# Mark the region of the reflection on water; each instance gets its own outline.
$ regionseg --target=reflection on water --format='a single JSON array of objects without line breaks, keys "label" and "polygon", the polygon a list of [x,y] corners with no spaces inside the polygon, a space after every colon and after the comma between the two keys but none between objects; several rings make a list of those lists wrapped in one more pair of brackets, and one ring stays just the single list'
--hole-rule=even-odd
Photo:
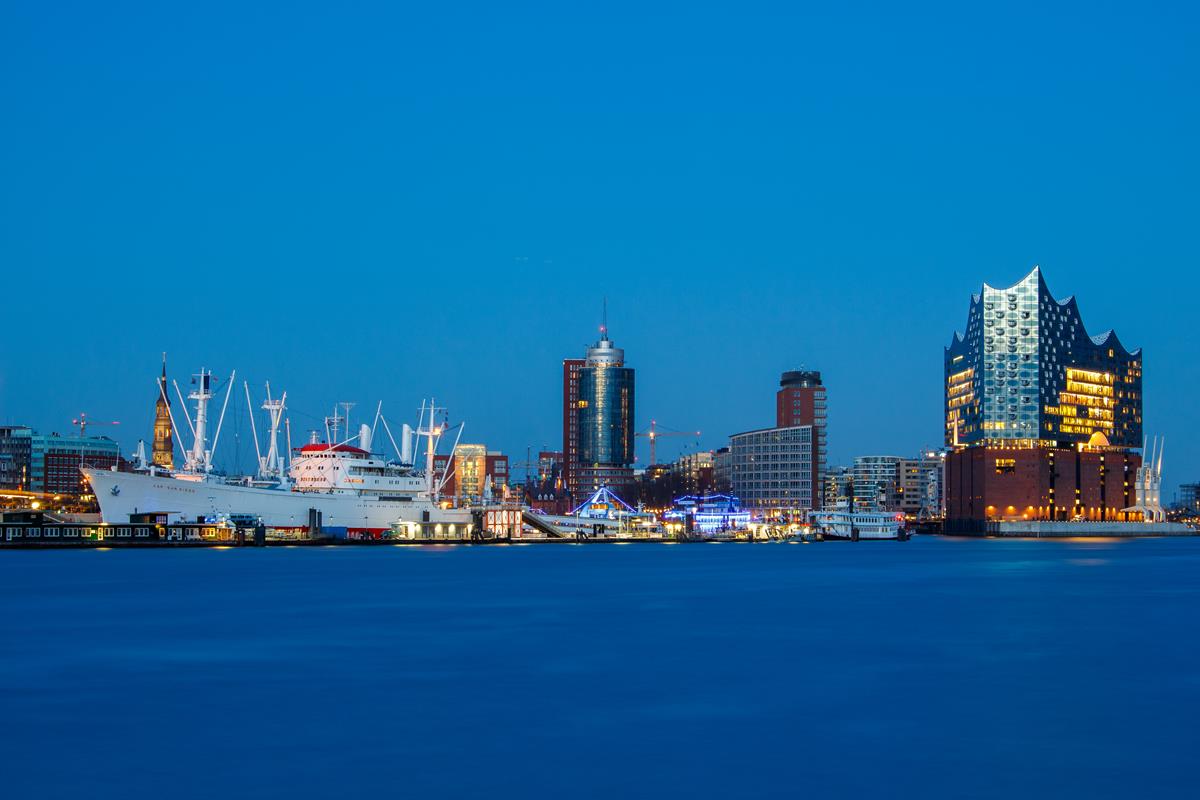
[{"label": "reflection on water", "polygon": [[712,547],[573,545],[492,547],[280,548],[215,551],[8,552],[0,554],[5,610],[0,619],[0,743],[5,797],[403,796],[407,797],[858,796],[1180,795],[1192,786],[1191,734],[1199,699],[1197,627],[1200,539],[1026,541],[919,538],[913,541]]}]

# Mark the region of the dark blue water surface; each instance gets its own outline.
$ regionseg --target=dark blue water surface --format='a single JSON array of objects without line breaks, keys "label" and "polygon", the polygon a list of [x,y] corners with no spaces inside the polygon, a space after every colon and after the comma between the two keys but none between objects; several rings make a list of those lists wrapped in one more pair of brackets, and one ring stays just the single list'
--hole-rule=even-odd
[{"label": "dark blue water surface", "polygon": [[1100,797],[1195,796],[1200,786],[1197,726],[1200,721],[1200,540],[1014,541],[921,538],[907,543],[584,545],[0,552],[0,797],[426,797],[1077,796]]}]

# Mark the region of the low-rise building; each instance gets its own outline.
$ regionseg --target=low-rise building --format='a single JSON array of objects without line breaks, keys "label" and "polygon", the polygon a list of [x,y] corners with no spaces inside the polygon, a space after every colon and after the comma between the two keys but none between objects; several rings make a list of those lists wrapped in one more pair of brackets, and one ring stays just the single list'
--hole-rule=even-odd
[{"label": "low-rise building", "polygon": [[895,510],[902,512],[908,517],[929,519],[941,517],[943,512],[942,491],[944,468],[944,454],[929,452],[915,458],[902,458],[897,464],[897,501]]},{"label": "low-rise building", "polygon": [[899,473],[902,460],[899,456],[861,456],[855,458],[853,469],[854,506],[856,510],[894,512],[900,510]]},{"label": "low-rise building", "polygon": [[822,503],[824,510],[850,509],[854,495],[853,486],[853,468],[842,466],[828,467],[823,477]]},{"label": "low-rise building", "polygon": [[726,446],[715,450],[713,454],[713,469],[714,487],[718,493],[728,493],[732,491],[732,453],[730,447]]},{"label": "low-rise building", "polygon": [[434,469],[444,482],[440,491],[443,497],[453,497],[459,504],[477,504],[483,500],[490,485],[494,497],[498,497],[509,482],[509,456],[496,451],[489,451],[484,444],[458,444],[452,454],[438,455],[434,457]]},{"label": "low-rise building", "polygon": [[715,463],[715,455],[713,451],[701,451],[680,456],[671,466],[670,471],[678,480],[678,485],[687,494],[706,494],[711,491],[713,487]]},{"label": "low-rise building", "polygon": [[105,469],[123,464],[118,443],[108,437],[50,434],[40,434],[25,426],[0,426],[0,487],[50,494],[79,495],[88,494],[89,490],[79,468],[86,465]]},{"label": "low-rise building", "polygon": [[32,430],[26,426],[0,426],[0,488],[15,490],[28,490],[31,456]]},{"label": "low-rise building", "polygon": [[1189,484],[1182,484],[1179,488],[1179,505],[1184,509],[1194,513],[1200,513],[1200,483],[1193,483]]}]

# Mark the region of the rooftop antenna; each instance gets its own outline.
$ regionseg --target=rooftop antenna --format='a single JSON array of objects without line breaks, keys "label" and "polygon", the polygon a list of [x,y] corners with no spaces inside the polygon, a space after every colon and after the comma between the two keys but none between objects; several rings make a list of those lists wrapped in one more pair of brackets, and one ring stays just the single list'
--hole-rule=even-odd
[{"label": "rooftop antenna", "polygon": [[602,339],[608,339],[607,330],[607,299],[605,295],[603,299],[602,314],[602,322],[600,330]]}]

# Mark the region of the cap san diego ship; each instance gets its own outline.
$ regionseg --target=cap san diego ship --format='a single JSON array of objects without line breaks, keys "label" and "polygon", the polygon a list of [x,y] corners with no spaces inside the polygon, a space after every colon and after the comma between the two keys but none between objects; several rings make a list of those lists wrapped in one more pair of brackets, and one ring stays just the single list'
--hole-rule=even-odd
[{"label": "cap san diego ship", "polygon": [[[326,442],[318,441],[316,431],[307,443],[293,451],[288,423],[284,417],[286,393],[274,400],[267,384],[267,399],[261,406],[269,416],[266,455],[262,455],[256,429],[254,435],[258,461],[257,475],[233,478],[214,474],[211,463],[237,373],[230,376],[211,448],[208,441],[208,412],[214,384],[212,373],[203,369],[195,377],[195,389],[187,397],[195,403],[194,418],[182,414],[193,441],[180,470],[147,463],[140,448],[133,471],[80,467],[97,499],[104,523],[122,523],[139,513],[167,513],[185,519],[244,517],[278,529],[306,527],[317,511],[323,525],[374,533],[390,529],[396,523],[470,523],[470,511],[440,507],[437,494],[450,476],[439,476],[433,465],[439,439],[452,428],[436,418],[444,410],[423,402],[416,430],[405,424],[398,445],[379,406],[373,425],[361,425],[358,432],[339,440],[341,416],[326,418]],[[391,460],[373,450],[374,434],[381,423],[398,458]],[[414,437],[425,440],[424,469],[414,468]],[[287,432],[287,458],[279,448],[281,421]],[[160,379],[160,398],[169,411],[165,379]],[[182,446],[178,421],[172,412],[170,419],[172,430]],[[176,383],[175,390],[183,406],[183,397]]]}]

